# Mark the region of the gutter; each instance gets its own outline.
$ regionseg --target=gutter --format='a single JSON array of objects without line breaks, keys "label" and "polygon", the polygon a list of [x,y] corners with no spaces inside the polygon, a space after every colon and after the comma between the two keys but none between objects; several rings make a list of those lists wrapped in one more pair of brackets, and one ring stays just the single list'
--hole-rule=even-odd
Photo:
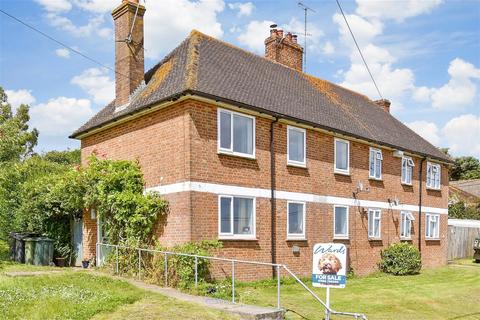
[{"label": "gutter", "polygon": [[422,211],[422,192],[423,188],[422,184],[423,180],[422,176],[423,174],[423,164],[427,157],[423,157],[420,163],[419,170],[419,200],[418,207],[419,207],[418,211],[419,215],[418,219],[419,221],[418,242],[418,249],[420,253],[420,257],[421,259],[422,247],[421,242],[422,240],[422,236],[421,238],[422,232],[422,226],[421,221],[422,221],[421,217]]},{"label": "gutter", "polygon": [[[271,263],[276,265],[276,202],[275,196],[276,182],[275,156],[274,131],[274,127],[280,118],[276,117],[270,124],[270,158],[271,192],[271,200],[270,198],[271,206]],[[272,266],[272,278],[274,279],[276,276],[276,268]]]}]

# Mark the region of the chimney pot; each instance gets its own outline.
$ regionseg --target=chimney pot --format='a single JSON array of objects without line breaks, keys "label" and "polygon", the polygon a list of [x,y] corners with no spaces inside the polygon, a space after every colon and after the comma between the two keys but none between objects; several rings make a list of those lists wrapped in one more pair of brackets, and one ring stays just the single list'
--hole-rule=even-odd
[{"label": "chimney pot", "polygon": [[390,113],[390,109],[391,103],[388,99],[382,99],[374,101],[374,103],[381,107],[385,112]]},{"label": "chimney pot", "polygon": [[[293,69],[300,71],[302,71],[303,61],[303,49],[297,42],[297,36],[292,34],[292,33],[288,31],[284,39],[284,31],[280,29],[270,29],[270,36],[264,41],[265,45],[265,57],[270,60],[277,62]],[[281,39],[284,41],[277,41]]]}]

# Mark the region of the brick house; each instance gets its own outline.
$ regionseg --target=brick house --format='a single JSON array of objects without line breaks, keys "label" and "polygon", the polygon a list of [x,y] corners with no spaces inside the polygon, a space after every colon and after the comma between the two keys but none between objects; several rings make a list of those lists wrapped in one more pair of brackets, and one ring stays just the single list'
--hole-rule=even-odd
[{"label": "brick house", "polygon": [[[220,239],[224,246],[218,254],[223,256],[286,264],[294,271],[303,275],[311,274],[312,245],[319,242],[339,242],[347,245],[349,268],[359,275],[374,271],[382,250],[392,243],[406,241],[420,248],[424,266],[445,265],[448,201],[448,157],[389,114],[389,100],[372,101],[365,96],[302,72],[302,49],[295,36],[273,28],[265,42],[265,58],[195,31],[151,70],[144,73],[143,48],[143,23],[144,7],[139,6],[137,19],[133,19],[139,3],[125,0],[113,11],[116,39],[116,99],[71,135],[81,141],[82,163],[93,152],[114,159],[138,159],[145,176],[147,190],[159,191],[169,201],[170,211],[166,219],[160,222],[156,231],[159,241],[168,246],[188,241]],[[86,212],[83,219],[83,256],[88,258],[94,255],[97,238],[97,221],[92,213]],[[243,268],[243,278],[269,277],[272,269]],[[130,38],[131,21],[135,22]]]}]

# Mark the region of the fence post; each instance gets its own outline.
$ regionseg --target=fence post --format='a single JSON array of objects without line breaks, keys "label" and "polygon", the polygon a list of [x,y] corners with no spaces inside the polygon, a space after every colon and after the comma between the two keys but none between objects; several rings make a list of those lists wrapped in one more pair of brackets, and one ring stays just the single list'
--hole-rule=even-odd
[{"label": "fence post", "polygon": [[119,272],[119,259],[118,248],[118,244],[116,247],[116,273],[118,276]]},{"label": "fence post", "polygon": [[281,266],[277,265],[277,308],[280,309],[281,309],[281,303],[280,294],[281,290],[280,275],[280,267]]},{"label": "fence post", "polygon": [[165,269],[164,282],[164,286],[167,287],[168,285],[168,255],[169,254],[165,253],[164,260]]},{"label": "fence post", "polygon": [[141,249],[138,249],[138,277],[140,281],[141,278]]},{"label": "fence post", "polygon": [[232,261],[232,303],[235,303],[235,261]]},{"label": "fence post", "polygon": [[198,285],[198,258],[199,257],[195,256],[195,287],[199,286]]}]

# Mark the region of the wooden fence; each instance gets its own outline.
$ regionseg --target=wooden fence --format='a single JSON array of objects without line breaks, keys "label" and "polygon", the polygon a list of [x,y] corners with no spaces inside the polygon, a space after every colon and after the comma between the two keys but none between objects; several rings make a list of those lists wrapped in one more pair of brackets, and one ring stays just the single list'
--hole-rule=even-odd
[{"label": "wooden fence", "polygon": [[449,219],[448,222],[448,260],[452,260],[462,258],[468,258],[473,256],[473,247],[474,239],[480,236],[480,220],[471,220]]}]

